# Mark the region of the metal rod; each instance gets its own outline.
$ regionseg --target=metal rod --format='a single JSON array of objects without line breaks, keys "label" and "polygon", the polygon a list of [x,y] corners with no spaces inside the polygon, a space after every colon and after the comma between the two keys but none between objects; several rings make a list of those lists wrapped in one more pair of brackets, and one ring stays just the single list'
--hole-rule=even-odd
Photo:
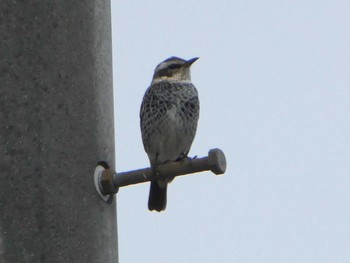
[{"label": "metal rod", "polygon": [[117,173],[107,169],[102,173],[100,186],[102,194],[109,194],[118,192],[119,187],[122,187],[134,184],[142,183],[154,180],[168,178],[173,178],[177,176],[185,175],[209,170],[216,174],[223,174],[226,169],[226,161],[224,153],[219,149],[213,149],[209,151],[208,156],[202,158],[186,159],[182,161],[163,164],[157,167],[157,171],[156,175],[151,167],[147,168],[125,172]]}]

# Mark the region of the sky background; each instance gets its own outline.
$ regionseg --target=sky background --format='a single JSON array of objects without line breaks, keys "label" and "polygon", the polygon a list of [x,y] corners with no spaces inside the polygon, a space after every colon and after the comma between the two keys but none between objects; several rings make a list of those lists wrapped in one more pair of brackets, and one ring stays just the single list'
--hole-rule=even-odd
[{"label": "sky background", "polygon": [[161,262],[214,262],[271,263],[350,262],[350,1],[344,1],[190,1],[186,0],[166,1],[113,1],[112,12],[116,122],[116,167],[119,172],[146,167],[150,164],[142,144],[139,123],[139,110],[143,95],[150,83],[155,65],[173,55],[184,58],[201,57],[192,67],[192,80],[200,94],[201,110],[198,131],[189,155],[206,156],[210,148],[221,148],[226,156],[228,167],[224,176],[216,176],[209,172],[175,179],[168,188],[168,203],[166,211],[161,213],[149,212],[147,208],[149,183],[120,189],[118,196],[118,228],[120,262],[136,263]]}]

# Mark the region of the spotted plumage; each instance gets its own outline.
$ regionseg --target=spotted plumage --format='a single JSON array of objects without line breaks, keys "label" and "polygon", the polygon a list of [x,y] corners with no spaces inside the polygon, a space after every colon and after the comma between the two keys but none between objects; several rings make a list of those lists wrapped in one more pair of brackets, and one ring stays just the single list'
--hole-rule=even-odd
[{"label": "spotted plumage", "polygon": [[[190,66],[197,58],[192,59],[187,61],[176,57],[171,57],[158,65],[155,71],[151,85],[146,91],[143,100],[140,113],[142,138],[145,150],[148,155],[151,165],[155,172],[157,165],[169,162],[181,160],[187,156],[195,136],[196,132],[199,115],[199,103],[197,90],[191,82],[190,73]],[[166,192],[168,183],[171,178],[165,180],[159,180],[151,182],[151,186],[148,205],[149,210],[163,211],[166,207]]]}]

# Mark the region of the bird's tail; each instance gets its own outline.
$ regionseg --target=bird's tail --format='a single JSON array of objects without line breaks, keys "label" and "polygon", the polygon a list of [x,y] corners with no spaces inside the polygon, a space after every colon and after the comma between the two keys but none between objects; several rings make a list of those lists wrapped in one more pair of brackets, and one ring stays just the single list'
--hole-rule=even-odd
[{"label": "bird's tail", "polygon": [[151,181],[149,196],[148,204],[148,208],[150,211],[155,210],[159,212],[165,210],[167,202],[167,187],[168,183],[167,182],[159,181]]}]

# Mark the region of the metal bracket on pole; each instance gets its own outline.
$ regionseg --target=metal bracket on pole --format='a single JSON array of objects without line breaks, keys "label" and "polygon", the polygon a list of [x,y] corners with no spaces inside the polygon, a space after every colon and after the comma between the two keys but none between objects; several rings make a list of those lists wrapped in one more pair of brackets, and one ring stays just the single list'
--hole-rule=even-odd
[{"label": "metal bracket on pole", "polygon": [[[112,173],[114,173],[112,169],[111,170],[106,162],[99,162],[96,167],[95,169],[94,176],[94,181],[95,187],[98,193],[105,202],[110,203],[113,201],[113,194],[118,192],[118,189],[115,189],[113,183],[109,178],[112,178]],[[107,192],[111,192],[111,194],[108,193],[104,191],[101,190],[106,189],[110,189],[107,187],[111,187],[111,189]]]},{"label": "metal bracket on pole", "polygon": [[117,173],[111,169],[109,169],[107,165],[98,164],[95,170],[94,177],[95,186],[97,191],[106,203],[114,196],[112,195],[117,193],[120,187],[122,187],[134,184],[142,183],[154,180],[167,178],[173,178],[177,176],[211,170],[215,175],[223,174],[226,169],[226,159],[224,153],[219,149],[213,149],[209,151],[208,156],[200,158],[189,158],[176,162],[172,162],[160,165],[157,167],[157,171],[156,175],[151,167],[147,168],[125,172]]}]

